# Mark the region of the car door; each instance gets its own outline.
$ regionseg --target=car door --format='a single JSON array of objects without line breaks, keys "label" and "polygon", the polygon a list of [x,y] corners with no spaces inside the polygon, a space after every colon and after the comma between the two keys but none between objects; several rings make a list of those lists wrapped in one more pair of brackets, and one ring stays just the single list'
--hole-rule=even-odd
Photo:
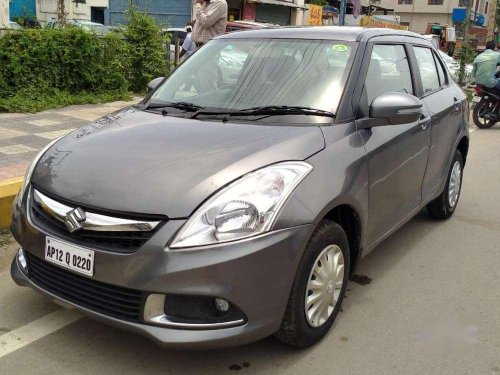
[{"label": "car door", "polygon": [[[369,180],[369,200],[368,204],[369,212],[367,235],[368,244],[372,245],[405,218],[418,207],[422,200],[421,191],[422,182],[426,167],[430,142],[429,117],[424,113],[420,121],[406,124],[375,127],[368,129],[359,130],[364,141],[367,155]],[[417,94],[416,81],[413,76],[408,51],[409,46],[403,43],[399,44],[375,43],[369,53],[368,70],[365,81],[359,111],[363,117],[369,114],[368,107],[375,97],[386,92],[403,92],[411,94]]]},{"label": "car door", "polygon": [[432,48],[421,45],[413,45],[412,49],[417,64],[422,90],[421,98],[431,117],[431,143],[427,168],[422,186],[422,195],[424,199],[430,196],[440,185],[447,176],[448,163],[455,140],[460,132],[460,127],[462,112],[462,101],[457,89],[452,83],[442,62]]}]

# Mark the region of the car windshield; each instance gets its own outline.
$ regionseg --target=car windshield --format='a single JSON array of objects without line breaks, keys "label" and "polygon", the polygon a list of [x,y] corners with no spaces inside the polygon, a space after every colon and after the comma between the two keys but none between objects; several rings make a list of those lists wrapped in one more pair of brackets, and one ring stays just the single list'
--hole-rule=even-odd
[{"label": "car windshield", "polygon": [[342,41],[267,39],[224,39],[211,41],[179,67],[171,76],[151,97],[151,103],[173,103],[180,102],[193,104],[207,109],[236,110],[273,106],[304,107],[335,113],[344,87],[354,53],[355,44]]}]

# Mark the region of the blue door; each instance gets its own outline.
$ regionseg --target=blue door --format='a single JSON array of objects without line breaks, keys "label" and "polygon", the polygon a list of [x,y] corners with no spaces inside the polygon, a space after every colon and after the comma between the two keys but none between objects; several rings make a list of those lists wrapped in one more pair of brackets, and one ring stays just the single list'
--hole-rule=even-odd
[{"label": "blue door", "polygon": [[6,0],[10,2],[10,6],[9,10],[10,16],[10,20],[14,20],[19,17],[26,18],[36,18],[36,0]]}]

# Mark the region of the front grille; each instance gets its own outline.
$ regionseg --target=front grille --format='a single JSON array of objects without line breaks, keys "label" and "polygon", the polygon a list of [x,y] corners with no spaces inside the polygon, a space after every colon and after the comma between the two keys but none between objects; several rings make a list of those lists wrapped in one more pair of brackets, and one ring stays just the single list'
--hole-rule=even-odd
[{"label": "front grille", "polygon": [[69,242],[97,249],[126,254],[132,253],[136,251],[149,240],[161,225],[151,231],[143,232],[121,231],[80,231],[72,233],[68,232],[65,224],[48,214],[33,198],[32,193],[29,202],[29,209],[33,223],[46,233],[65,240]]},{"label": "front grille", "polygon": [[140,312],[142,301],[142,292],[135,290],[111,285],[83,277],[55,266],[26,252],[28,260],[28,272],[30,280],[43,289],[63,299],[90,310],[109,316],[123,320],[135,322],[139,322],[140,318]]}]

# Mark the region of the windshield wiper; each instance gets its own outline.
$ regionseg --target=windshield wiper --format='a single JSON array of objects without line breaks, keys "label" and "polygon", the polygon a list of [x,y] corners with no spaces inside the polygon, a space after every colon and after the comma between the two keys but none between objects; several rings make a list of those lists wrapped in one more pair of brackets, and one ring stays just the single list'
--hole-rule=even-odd
[{"label": "windshield wiper", "polygon": [[331,112],[319,109],[309,107],[301,106],[271,105],[269,106],[265,106],[249,108],[239,110],[231,109],[226,110],[222,109],[208,110],[200,109],[193,114],[190,118],[195,118],[199,115],[220,115],[233,116],[255,116],[262,115],[266,116],[283,115],[304,115],[330,117],[334,119],[335,114]]},{"label": "windshield wiper", "polygon": [[174,108],[187,111],[196,111],[206,108],[192,103],[186,102],[152,102],[154,103],[150,103],[144,108],[145,110],[152,109],[159,109]]}]

